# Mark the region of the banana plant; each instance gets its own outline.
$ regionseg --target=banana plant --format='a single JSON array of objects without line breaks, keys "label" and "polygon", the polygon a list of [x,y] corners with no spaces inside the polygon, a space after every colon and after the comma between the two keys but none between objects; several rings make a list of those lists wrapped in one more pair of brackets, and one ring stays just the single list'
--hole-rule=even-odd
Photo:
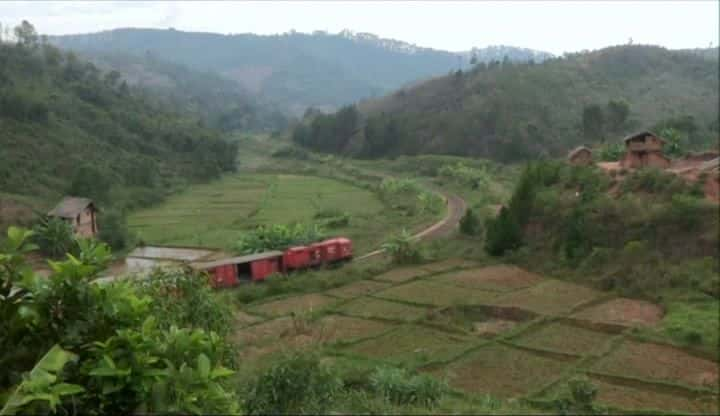
[{"label": "banana plant", "polygon": [[54,413],[65,397],[82,393],[86,390],[81,386],[62,382],[60,375],[65,365],[72,361],[77,361],[77,355],[63,349],[56,344],[42,357],[17,388],[0,411],[0,416],[13,415],[20,413],[26,414],[33,413],[42,413],[48,409]]}]

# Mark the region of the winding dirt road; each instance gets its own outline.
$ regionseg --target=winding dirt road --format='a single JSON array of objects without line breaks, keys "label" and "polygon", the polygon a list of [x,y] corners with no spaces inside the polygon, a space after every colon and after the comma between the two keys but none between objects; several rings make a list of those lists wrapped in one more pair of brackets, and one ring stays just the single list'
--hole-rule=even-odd
[{"label": "winding dirt road", "polygon": [[[466,202],[459,196],[449,193],[441,189],[432,189],[445,199],[447,206],[447,214],[443,219],[414,235],[412,239],[420,240],[443,237],[451,234],[457,226],[461,218],[465,213],[467,206]],[[385,251],[384,249],[378,249],[354,259],[358,261],[379,255]]]}]

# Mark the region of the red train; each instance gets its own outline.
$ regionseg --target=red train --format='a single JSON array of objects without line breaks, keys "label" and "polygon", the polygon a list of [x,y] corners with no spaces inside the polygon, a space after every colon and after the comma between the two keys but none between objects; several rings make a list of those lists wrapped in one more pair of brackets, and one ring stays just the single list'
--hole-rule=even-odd
[{"label": "red train", "polygon": [[211,277],[211,282],[214,287],[229,287],[237,285],[242,281],[258,281],[266,279],[270,275],[276,273],[282,273],[346,261],[352,259],[352,243],[350,239],[340,237],[326,240],[306,246],[297,246],[289,248],[284,251],[271,251],[249,255],[224,259],[216,261],[190,264],[194,269],[208,272]]}]

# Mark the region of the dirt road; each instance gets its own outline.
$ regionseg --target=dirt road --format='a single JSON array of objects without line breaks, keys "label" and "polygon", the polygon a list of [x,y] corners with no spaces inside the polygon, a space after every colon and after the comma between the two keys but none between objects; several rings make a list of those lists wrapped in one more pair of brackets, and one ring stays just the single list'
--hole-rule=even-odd
[{"label": "dirt road", "polygon": [[[441,189],[434,189],[434,191],[441,195],[445,199],[447,206],[447,214],[443,219],[414,235],[413,238],[417,240],[421,240],[442,237],[450,235],[458,225],[461,218],[465,213],[467,206],[466,202],[458,196],[447,192]],[[361,260],[375,256],[385,252],[382,248],[356,258],[356,260]]]}]

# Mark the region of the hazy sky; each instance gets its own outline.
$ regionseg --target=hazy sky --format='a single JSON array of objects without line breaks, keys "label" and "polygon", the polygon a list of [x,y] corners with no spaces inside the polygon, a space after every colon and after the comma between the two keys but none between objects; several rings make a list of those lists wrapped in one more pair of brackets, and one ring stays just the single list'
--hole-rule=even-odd
[{"label": "hazy sky", "polygon": [[344,29],[372,33],[429,47],[454,51],[499,44],[527,47],[557,53],[600,48],[604,46],[627,43],[631,37],[636,44],[656,44],[671,48],[707,47],[711,42],[717,47],[719,30],[719,1],[635,1],[621,0],[600,2],[588,1],[473,1],[457,2],[391,1],[249,2],[143,2],[135,1],[113,2],[42,2],[38,1],[18,2],[0,1],[0,23],[13,25],[24,19],[30,20],[41,33],[52,34],[83,33],[122,27],[174,28],[179,30],[236,33],[274,34],[294,30],[301,32],[323,30],[335,33]]}]

